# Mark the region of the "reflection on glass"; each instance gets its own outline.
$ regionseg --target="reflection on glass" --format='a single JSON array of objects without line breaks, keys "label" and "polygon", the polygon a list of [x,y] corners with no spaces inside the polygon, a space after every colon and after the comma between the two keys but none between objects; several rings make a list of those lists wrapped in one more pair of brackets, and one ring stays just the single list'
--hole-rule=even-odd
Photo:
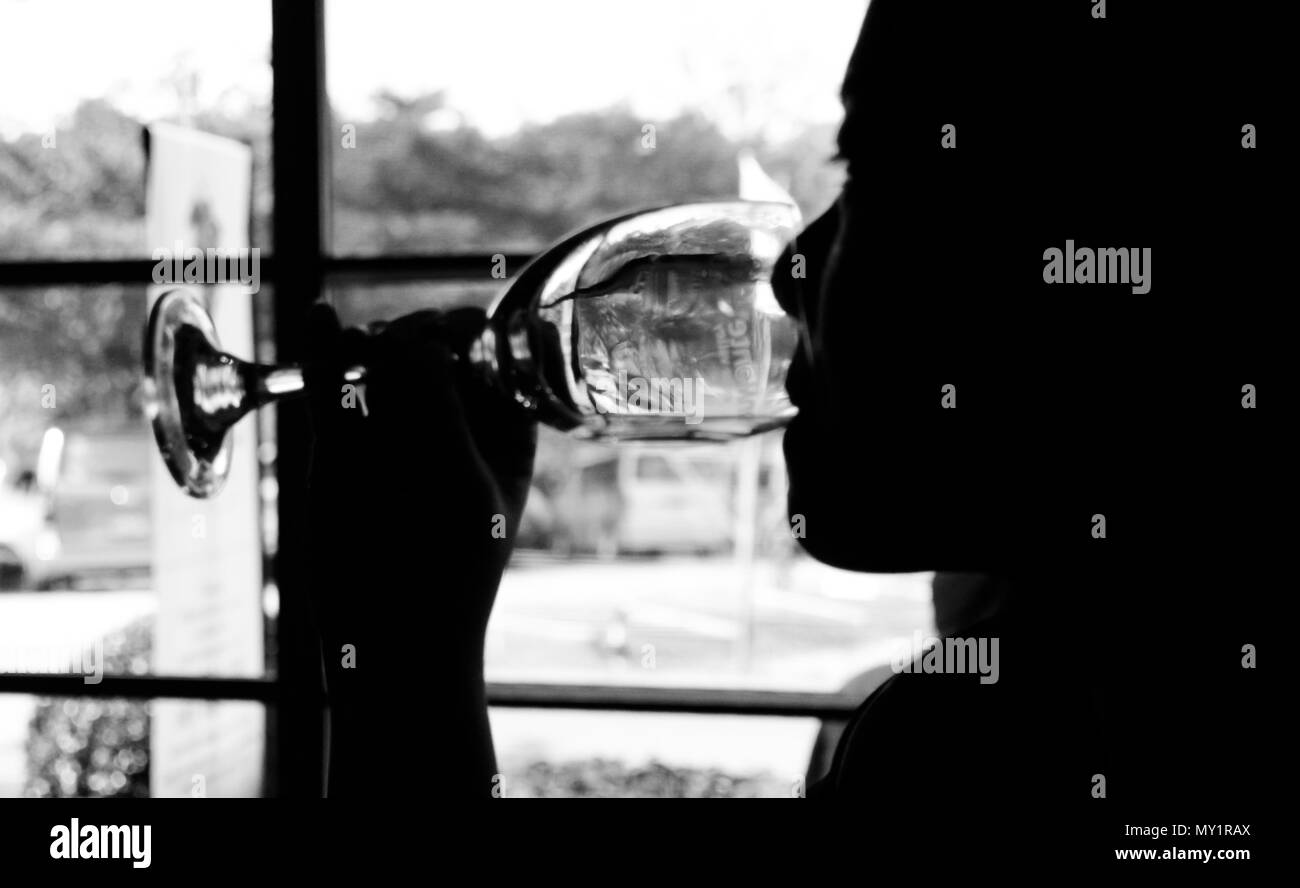
[{"label": "reflection on glass", "polygon": [[739,437],[784,423],[792,414],[783,381],[796,343],[794,325],[777,304],[770,284],[775,260],[793,235],[799,216],[788,204],[733,202],[679,206],[633,216],[575,249],[546,280],[536,303],[542,344],[558,341],[565,372],[558,399],[576,414],[576,427],[594,436],[629,439]]}]

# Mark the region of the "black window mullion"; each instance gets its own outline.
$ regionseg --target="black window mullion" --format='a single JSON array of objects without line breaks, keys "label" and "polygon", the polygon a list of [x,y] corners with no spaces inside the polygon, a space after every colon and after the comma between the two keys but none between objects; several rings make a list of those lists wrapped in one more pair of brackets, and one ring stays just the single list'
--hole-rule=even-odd
[{"label": "black window mullion", "polygon": [[0,693],[56,697],[106,697],[140,699],[167,698],[221,701],[228,700],[251,700],[273,703],[281,692],[279,684],[272,679],[192,676],[127,675],[105,674],[95,683],[87,683],[82,675],[22,673],[0,675]]},{"label": "black window mullion", "polygon": [[0,286],[49,286],[72,285],[121,284],[143,285],[152,283],[153,269],[156,263],[148,259],[123,259],[119,260],[76,260],[72,261],[32,260],[0,261]]},{"label": "black window mullion", "polygon": [[354,283],[369,284],[389,281],[490,280],[494,267],[500,267],[496,257],[504,257],[504,266],[512,274],[525,265],[532,257],[527,254],[483,254],[418,255],[406,256],[388,255],[369,257],[326,257],[324,261],[325,275],[329,283]]},{"label": "black window mullion", "polygon": [[[783,691],[724,688],[557,684],[524,682],[487,682],[487,699],[492,707],[763,716],[841,719],[853,713],[861,702],[856,696],[842,693]],[[292,692],[284,683],[270,679],[173,676],[106,675],[94,684],[86,684],[80,675],[0,675],[0,692],[53,697],[104,697],[139,699],[250,700],[283,706]]]},{"label": "black window mullion", "polygon": [[[344,257],[320,256],[317,275],[331,282],[370,283],[394,281],[489,279],[499,256],[504,256],[504,264],[512,273],[523,267],[533,256],[526,254],[498,254],[479,253],[431,255]],[[114,260],[29,260],[0,261],[0,286],[79,286],[106,284],[151,285],[156,263],[150,259],[118,259]],[[299,271],[291,267],[283,274],[276,255],[262,255],[259,259],[260,270],[268,279],[277,280],[288,277],[290,286],[299,278]]]},{"label": "black window mullion", "polygon": [[[274,331],[277,361],[299,363],[304,355],[305,313],[321,292],[329,188],[325,146],[327,114],[324,69],[324,0],[272,0],[272,158],[274,201],[273,240],[276,253]],[[307,609],[309,594],[306,471],[311,438],[303,403],[289,400],[276,405],[279,544],[274,569],[281,602],[277,623],[277,680],[282,684],[281,705],[269,712],[271,729],[268,771],[278,783],[274,794],[286,797],[320,797],[323,791],[324,747],[320,654]]]}]

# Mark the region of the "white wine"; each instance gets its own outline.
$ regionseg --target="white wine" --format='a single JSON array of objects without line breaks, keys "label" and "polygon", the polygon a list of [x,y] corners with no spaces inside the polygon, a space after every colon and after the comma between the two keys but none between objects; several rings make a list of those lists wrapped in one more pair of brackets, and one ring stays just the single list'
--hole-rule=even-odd
[{"label": "white wine", "polygon": [[499,332],[524,346],[531,371],[542,379],[525,379],[516,396],[549,423],[583,436],[623,440],[654,439],[722,440],[745,436],[784,424],[795,414],[783,383],[797,343],[796,325],[778,305],[770,285],[774,262],[794,232],[798,211],[783,204],[739,202],[672,207],[635,216],[581,245],[564,245],[566,259],[521,285],[535,290],[513,333],[506,324],[510,311],[493,311]]},{"label": "white wine", "polygon": [[776,304],[762,269],[746,256],[726,253],[707,255],[675,255],[641,258],[629,262],[609,281],[582,290],[541,312],[561,312],[567,321],[587,400],[603,421],[588,424],[592,435],[616,438],[726,438],[752,434],[782,421],[789,407],[783,383],[797,339],[792,325]]}]

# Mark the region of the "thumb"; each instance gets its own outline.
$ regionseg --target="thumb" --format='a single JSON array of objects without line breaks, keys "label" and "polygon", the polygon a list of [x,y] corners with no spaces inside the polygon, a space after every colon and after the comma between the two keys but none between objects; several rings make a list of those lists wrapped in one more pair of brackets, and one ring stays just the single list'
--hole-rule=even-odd
[{"label": "thumb", "polygon": [[344,409],[360,399],[360,392],[346,392],[345,385],[344,374],[348,368],[363,362],[366,334],[355,327],[344,331],[332,306],[318,302],[308,313],[304,375],[314,428],[318,435],[338,433],[359,422],[362,417],[362,409]]}]

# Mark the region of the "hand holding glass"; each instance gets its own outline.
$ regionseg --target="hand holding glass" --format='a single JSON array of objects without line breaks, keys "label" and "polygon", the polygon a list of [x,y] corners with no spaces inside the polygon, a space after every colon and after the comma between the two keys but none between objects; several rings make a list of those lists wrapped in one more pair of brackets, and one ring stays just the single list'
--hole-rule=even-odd
[{"label": "hand holding glass", "polygon": [[[771,285],[775,263],[800,224],[797,208],[781,203],[737,201],[680,205],[622,215],[574,234],[531,261],[493,304],[484,330],[458,358],[471,364],[475,375],[547,424],[582,436],[624,440],[729,440],[784,425],[794,414],[783,384],[797,341],[797,325],[778,305]],[[230,467],[229,428],[250,410],[305,391],[301,367],[252,364],[222,353],[213,323],[194,292],[177,288],[164,294],[153,306],[145,336],[145,367],[151,420],[161,453],[175,480],[193,497],[209,497],[219,491]],[[365,367],[349,370],[346,382],[364,383]]]}]

